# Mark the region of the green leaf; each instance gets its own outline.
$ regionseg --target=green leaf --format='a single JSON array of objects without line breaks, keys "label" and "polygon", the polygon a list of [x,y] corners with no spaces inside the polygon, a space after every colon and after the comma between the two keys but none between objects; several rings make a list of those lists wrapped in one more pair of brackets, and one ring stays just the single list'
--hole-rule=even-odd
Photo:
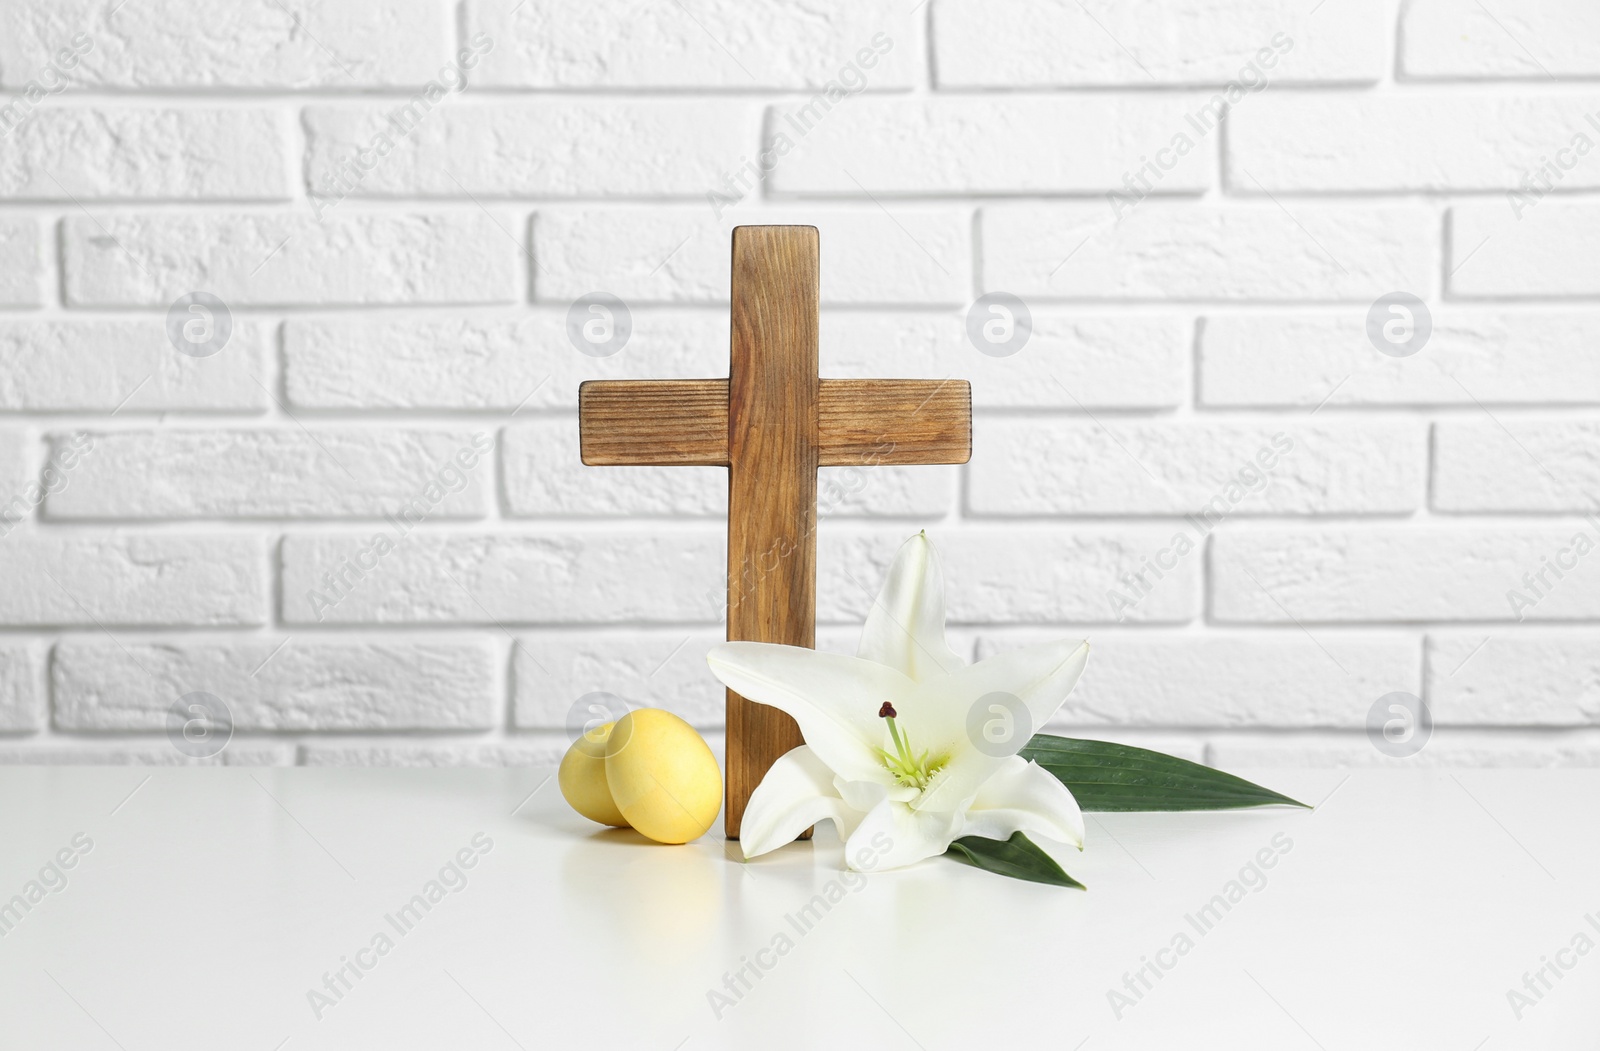
[{"label": "green leaf", "polygon": [[1018,831],[1005,841],[969,836],[952,841],[946,855],[994,873],[1027,881],[1085,889],[1084,885],[1067,874],[1049,854]]},{"label": "green leaf", "polygon": [[1019,753],[1023,758],[1034,761],[1065,783],[1085,812],[1184,811],[1235,809],[1269,805],[1307,806],[1298,801],[1235,776],[1205,766],[1150,750],[1110,743],[1037,734]]}]

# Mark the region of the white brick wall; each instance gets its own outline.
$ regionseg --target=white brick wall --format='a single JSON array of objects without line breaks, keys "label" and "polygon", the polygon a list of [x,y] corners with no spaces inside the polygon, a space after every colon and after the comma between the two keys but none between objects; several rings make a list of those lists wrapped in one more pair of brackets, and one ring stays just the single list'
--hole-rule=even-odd
[{"label": "white brick wall", "polygon": [[[797,141],[771,174],[769,182],[775,192],[861,195],[864,186],[875,192],[923,194],[1080,193],[1120,189],[1127,158],[1165,146],[1182,112],[1196,108],[1198,96],[1132,94],[1124,96],[1100,94],[1064,100],[1055,98],[909,100],[860,98],[846,110],[810,120],[804,104],[776,107],[770,116],[767,149],[779,149],[780,136]],[[1207,187],[1210,164],[1202,153],[1192,152],[1177,158],[1161,185],[1165,193],[1199,193]],[[1103,147],[1085,154],[1075,144],[1092,141]]]},{"label": "white brick wall", "polygon": [[358,152],[387,130],[396,144],[351,190],[352,197],[460,198],[466,195],[550,197],[696,195],[739,162],[742,149],[759,132],[760,106],[742,101],[480,102],[426,114],[408,135],[395,135],[389,120],[394,104],[306,108],[302,118],[307,140],[307,174],[314,192],[322,193],[342,163],[355,163]]},{"label": "white brick wall", "polygon": [[270,393],[263,383],[266,349],[273,340],[273,325],[254,319],[235,319],[227,347],[228,357],[175,355],[162,317],[134,317],[110,321],[81,317],[0,317],[0,412],[79,412],[95,414],[176,411],[260,414],[271,405]]},{"label": "white brick wall", "polygon": [[[1232,189],[1242,192],[1370,192],[1511,190],[1518,187],[1530,160],[1565,144],[1585,126],[1588,113],[1600,114],[1600,94],[1418,92],[1395,97],[1361,94],[1298,93],[1264,97],[1239,106],[1237,119],[1230,121],[1227,161]],[[1600,165],[1576,167],[1562,178],[1562,190],[1600,190]]]},{"label": "white brick wall", "polygon": [[520,297],[521,254],[506,229],[511,213],[472,209],[426,212],[329,212],[324,219],[288,212],[220,213],[120,212],[99,216],[68,216],[61,225],[63,304],[74,307],[165,307],[187,293],[201,289],[239,306],[306,306],[505,303]]},{"label": "white brick wall", "polygon": [[[679,710],[717,739],[723,698],[701,659],[720,631],[726,479],[718,469],[583,468],[577,456],[576,387],[587,378],[715,376],[726,368],[730,229],[743,223],[808,222],[822,231],[822,358],[826,375],[969,379],[977,445],[971,465],[824,471],[819,644],[844,651],[898,542],[926,526],[945,551],[956,646],[984,655],[1052,633],[1091,634],[1097,654],[1056,728],[1141,743],[1224,764],[1600,764],[1600,14],[1571,0],[1485,6],[1472,0],[1174,0],[1168,4],[1039,0],[695,0],[638,7],[567,0],[249,0],[219,7],[192,0],[15,0],[0,7],[0,762],[531,764],[559,757],[571,706],[596,691]],[[571,300],[602,289],[627,301],[633,334],[614,357],[579,354],[566,337]],[[1373,705],[1400,690],[1432,707],[1435,735],[1414,759],[1387,758],[1367,736]],[[235,734],[220,756],[186,756],[166,736],[172,704],[196,691],[227,704]],[[1013,356],[981,354],[968,335],[968,308],[989,291],[1023,298],[1030,338]],[[1382,353],[1387,294],[1424,302],[1420,351]],[[189,293],[220,298],[209,332]]]},{"label": "white brick wall", "polygon": [[1320,199],[1298,202],[1292,213],[1272,201],[1237,203],[1146,201],[1117,218],[1115,208],[1104,201],[1067,204],[1008,204],[983,208],[979,219],[985,284],[1042,300],[1181,301],[1340,301],[1364,305],[1393,289],[1430,289],[1438,266],[1438,221],[1434,213],[1414,205],[1372,204],[1363,199],[1334,205]]},{"label": "white brick wall", "polygon": [[1332,13],[1289,0],[1194,0],[1174,5],[1111,3],[1062,4],[1047,0],[957,0],[933,6],[936,81],[941,88],[1221,85],[1234,80],[1268,48],[1279,34],[1292,44],[1281,63],[1267,69],[1275,82],[1318,84],[1341,83],[1368,84],[1381,79],[1388,45],[1384,5],[1376,0],[1353,0]]},{"label": "white brick wall", "polygon": [[[1463,298],[1502,299],[1564,299],[1600,296],[1600,268],[1590,265],[1586,248],[1600,238],[1600,207],[1593,203],[1570,203],[1554,191],[1542,200],[1529,195],[1511,206],[1499,201],[1455,205],[1449,212],[1448,292]],[[1482,251],[1492,243],[1493,251]]]},{"label": "white brick wall", "polygon": [[483,62],[482,84],[495,87],[593,89],[808,90],[836,75],[839,68],[883,33],[892,45],[878,57],[873,76],[877,88],[905,89],[924,79],[924,62],[913,44],[917,30],[912,14],[902,3],[874,0],[816,8],[779,0],[707,0],[684,12],[591,3],[587,0],[555,0],[508,7],[494,0],[465,0],[466,33],[488,35],[496,46]]},{"label": "white brick wall", "polygon": [[190,109],[85,106],[43,109],[17,127],[0,165],[0,193],[8,199],[34,198],[69,201],[74,198],[221,200],[282,200],[290,196],[286,141],[287,113],[262,108]]},{"label": "white brick wall", "polygon": [[28,215],[0,217],[0,307],[38,306],[43,302],[42,287],[44,272],[40,230],[38,222]]},{"label": "white brick wall", "polygon": [[1591,5],[1563,0],[1526,0],[1509,11],[1512,23],[1501,24],[1491,9],[1471,0],[1418,0],[1403,7],[1401,27],[1400,67],[1406,77],[1416,79],[1527,79],[1592,77],[1600,73],[1600,55],[1592,45],[1600,28],[1600,11]]},{"label": "white brick wall", "polygon": [[833,204],[775,209],[746,206],[718,211],[703,201],[710,192],[724,193],[720,183],[707,187],[701,203],[645,208],[540,209],[533,217],[534,292],[537,300],[563,303],[600,288],[630,301],[674,303],[726,303],[729,294],[730,232],[738,224],[803,223],[820,229],[821,299],[827,304],[966,304],[973,288],[972,210],[915,206],[879,210],[869,201],[848,211]]}]

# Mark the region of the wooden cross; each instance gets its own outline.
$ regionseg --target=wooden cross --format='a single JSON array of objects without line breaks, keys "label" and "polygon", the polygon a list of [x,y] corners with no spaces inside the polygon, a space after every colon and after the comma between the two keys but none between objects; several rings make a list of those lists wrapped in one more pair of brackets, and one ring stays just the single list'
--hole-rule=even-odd
[{"label": "wooden cross", "polygon": [[[742,226],[732,236],[730,369],[728,379],[584,382],[580,388],[581,461],[588,465],[712,465],[729,467],[727,638],[811,647],[815,644],[817,470],[819,466],[966,463],[971,451],[970,387],[966,381],[820,379],[818,333],[819,266],[817,229],[807,226]],[[754,788],[778,756],[803,743],[792,718],[727,692],[725,835],[737,840],[745,806]]]}]

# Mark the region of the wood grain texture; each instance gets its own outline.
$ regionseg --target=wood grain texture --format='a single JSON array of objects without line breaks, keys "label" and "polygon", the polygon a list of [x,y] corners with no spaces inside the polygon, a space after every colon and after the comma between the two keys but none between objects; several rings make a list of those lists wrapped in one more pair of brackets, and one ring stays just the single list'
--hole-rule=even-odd
[{"label": "wood grain texture", "polygon": [[[970,384],[957,380],[821,379],[818,398],[818,441],[820,466],[891,464],[957,464],[969,462],[971,450]],[[727,379],[588,381],[579,386],[581,462],[593,466],[642,465],[729,466]]]},{"label": "wood grain texture", "polygon": [[728,466],[729,460],[729,381],[725,379],[698,380],[586,381],[579,388],[580,448],[582,462],[587,465],[699,465]]},{"label": "wood grain texture", "polygon": [[966,381],[946,380],[824,379],[820,381],[819,404],[820,463],[824,466],[895,464],[963,464],[971,457],[971,387]]},{"label": "wood grain texture", "polygon": [[[816,544],[819,366],[818,343],[819,259],[818,234],[813,226],[745,227],[733,231],[732,257],[730,382],[727,410],[730,472],[727,639],[813,647],[815,639]],[[726,700],[726,791],[724,818],[727,838],[737,838],[748,797],[776,759],[804,742],[793,719],[776,709],[752,703],[730,690]]]}]

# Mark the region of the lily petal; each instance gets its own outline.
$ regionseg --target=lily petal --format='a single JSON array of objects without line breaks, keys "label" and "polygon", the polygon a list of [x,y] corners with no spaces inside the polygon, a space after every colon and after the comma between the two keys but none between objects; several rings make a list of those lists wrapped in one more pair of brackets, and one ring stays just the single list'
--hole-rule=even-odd
[{"label": "lily petal", "polygon": [[1084,820],[1078,804],[1068,788],[1057,778],[1035,763],[1013,755],[980,788],[969,809],[960,836],[972,835],[999,840],[1006,840],[1015,832],[1034,833],[1082,848],[1084,839]]},{"label": "lily petal", "polygon": [[741,821],[740,842],[745,858],[753,858],[794,841],[804,830],[821,821],[830,820],[834,822],[842,839],[853,832],[862,815],[848,806],[832,788],[833,774],[808,746],[798,746],[774,762],[749,799]]},{"label": "lily petal", "polygon": [[871,810],[885,799],[906,802],[916,797],[919,791],[911,786],[891,783],[851,781],[836,776],[833,783],[835,790],[851,808],[864,813]]},{"label": "lily petal", "polygon": [[847,866],[860,872],[902,867],[945,852],[961,826],[961,814],[915,811],[907,803],[886,799],[868,812],[846,842],[845,857]]},{"label": "lily petal", "polygon": [[915,681],[957,671],[967,664],[946,644],[944,588],[939,558],[925,535],[920,533],[902,544],[865,622],[857,656],[896,669]]},{"label": "lily petal", "polygon": [[713,647],[707,657],[712,671],[724,685],[749,700],[778,708],[796,719],[803,737],[822,762],[846,780],[892,783],[892,778],[877,752],[885,737],[884,724],[877,714],[883,702],[897,703],[914,685],[895,669],[861,659],[791,646],[746,642],[726,642]]},{"label": "lily petal", "polygon": [[[1086,666],[1089,650],[1087,642],[1059,641],[1026,647],[997,655],[927,685],[908,701],[907,729],[916,736],[916,746],[949,756],[944,766],[914,805],[919,810],[956,810],[972,798],[986,779],[1026,744],[1031,737],[1060,707]],[[1002,734],[994,739],[987,735],[987,727],[1003,714],[1007,720],[999,724]],[[991,715],[991,707],[1002,709]]]}]

